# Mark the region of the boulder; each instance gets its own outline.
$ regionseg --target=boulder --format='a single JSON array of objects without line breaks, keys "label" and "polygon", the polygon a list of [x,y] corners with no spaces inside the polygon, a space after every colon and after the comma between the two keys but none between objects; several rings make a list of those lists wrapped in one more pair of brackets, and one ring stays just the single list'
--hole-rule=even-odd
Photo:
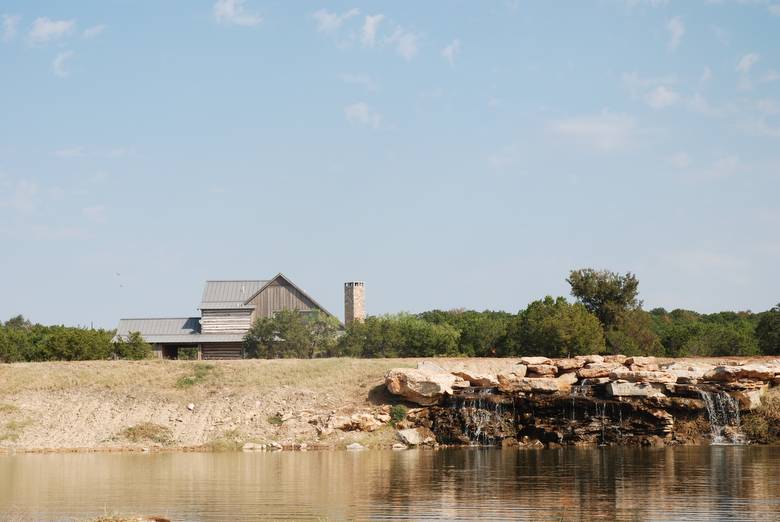
[{"label": "boulder", "polygon": [[471,386],[488,387],[494,387],[498,386],[498,381],[495,374],[487,373],[477,368],[462,365],[451,370],[451,373],[465,380],[470,382]]},{"label": "boulder", "polygon": [[351,425],[352,429],[360,431],[369,432],[375,431],[383,427],[385,425],[377,419],[373,414],[367,413],[361,413],[351,416]]},{"label": "boulder", "polygon": [[671,373],[662,371],[642,370],[631,370],[624,368],[618,368],[609,373],[609,377],[614,380],[622,380],[631,382],[654,383],[677,383],[677,376]]},{"label": "boulder", "polygon": [[650,383],[639,382],[613,381],[606,384],[606,389],[608,394],[615,397],[655,397],[664,395]]},{"label": "boulder", "polygon": [[355,443],[347,444],[346,449],[351,451],[355,451],[366,450],[365,446],[362,445],[356,442]]},{"label": "boulder", "polygon": [[706,373],[712,370],[714,366],[705,363],[683,362],[675,362],[661,365],[661,370],[675,375],[680,383],[691,383],[703,379]]},{"label": "boulder", "polygon": [[416,428],[398,430],[397,435],[402,442],[407,445],[415,446],[427,444],[434,444],[436,441],[435,436],[429,428],[423,427]]},{"label": "boulder", "polygon": [[555,364],[559,371],[561,373],[578,369],[585,365],[585,361],[581,359],[573,358],[562,359],[556,360],[554,364]]},{"label": "boulder", "polygon": [[551,377],[555,376],[558,372],[558,367],[551,364],[528,364],[527,369],[528,373],[538,376]]},{"label": "boulder", "polygon": [[613,355],[604,356],[602,361],[600,362],[612,362],[621,364],[625,364],[628,358],[627,356],[618,354]]},{"label": "boulder", "polygon": [[577,370],[577,376],[581,379],[588,379],[604,377],[609,377],[610,372],[611,372],[617,368],[624,366],[618,363],[596,362],[586,364],[584,367]]},{"label": "boulder", "polygon": [[575,356],[575,360],[583,361],[583,365],[587,364],[600,363],[605,362],[605,357],[598,355],[592,354],[594,355],[583,355]]},{"label": "boulder", "polygon": [[519,392],[528,393],[569,393],[571,389],[571,385],[577,380],[575,374],[565,374],[559,378],[547,377],[519,377],[514,374],[510,373],[508,374],[498,374],[499,388],[502,392],[513,393]]},{"label": "boulder", "polygon": [[658,367],[658,361],[655,357],[649,356],[635,356],[633,357],[629,357],[624,361],[624,365],[628,367],[634,366],[641,367]]},{"label": "boulder", "polygon": [[704,376],[704,380],[713,381],[724,381],[729,382],[743,379],[747,380],[768,381],[774,379],[776,372],[774,367],[755,363],[750,363],[740,366],[718,366],[707,372]]},{"label": "boulder", "polygon": [[438,372],[427,367],[414,369],[402,368],[392,369],[385,375],[385,384],[390,393],[401,396],[408,400],[424,406],[436,405],[445,394],[452,395],[454,387],[463,382],[460,378],[446,371]]},{"label": "boulder", "polygon": [[520,363],[522,364],[529,365],[533,365],[552,364],[551,359],[544,357],[520,357]]},{"label": "boulder", "polygon": [[739,402],[740,410],[752,410],[758,408],[761,404],[761,399],[767,388],[767,386],[763,386],[758,388],[746,390],[732,392],[729,394]]}]

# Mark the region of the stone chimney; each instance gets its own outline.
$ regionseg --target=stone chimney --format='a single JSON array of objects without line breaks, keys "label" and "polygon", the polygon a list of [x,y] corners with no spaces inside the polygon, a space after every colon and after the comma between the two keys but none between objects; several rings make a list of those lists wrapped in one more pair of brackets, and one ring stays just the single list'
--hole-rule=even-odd
[{"label": "stone chimney", "polygon": [[365,318],[365,301],[364,282],[360,281],[353,281],[344,283],[345,322],[345,325],[349,325],[354,321],[358,321],[362,322]]}]

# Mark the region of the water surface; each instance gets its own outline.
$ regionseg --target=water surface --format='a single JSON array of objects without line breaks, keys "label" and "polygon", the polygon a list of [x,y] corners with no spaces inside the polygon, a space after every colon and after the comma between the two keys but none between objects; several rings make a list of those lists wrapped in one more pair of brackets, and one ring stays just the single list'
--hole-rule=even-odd
[{"label": "water surface", "polygon": [[780,447],[721,447],[644,448],[533,450],[469,449],[346,452],[342,451],[257,453],[65,454],[0,456],[0,520],[70,520],[112,512],[166,515],[175,520],[206,521],[274,519],[485,520],[684,520],[780,520]]}]

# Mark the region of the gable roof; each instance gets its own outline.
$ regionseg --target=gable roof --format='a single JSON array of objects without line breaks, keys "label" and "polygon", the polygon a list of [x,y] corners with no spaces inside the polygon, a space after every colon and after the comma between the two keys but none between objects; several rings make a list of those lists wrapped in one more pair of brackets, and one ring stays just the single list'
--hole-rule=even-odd
[{"label": "gable roof", "polygon": [[290,279],[280,272],[270,280],[264,282],[264,284],[244,302],[247,304],[275,281],[282,279],[310,301],[319,309],[329,316],[336,317],[321,305],[306,292],[295,284]]},{"label": "gable roof", "polygon": [[258,293],[258,290],[266,286],[269,281],[259,280],[208,280],[205,285],[199,309],[227,309],[250,308],[254,306],[247,303],[252,297]]}]

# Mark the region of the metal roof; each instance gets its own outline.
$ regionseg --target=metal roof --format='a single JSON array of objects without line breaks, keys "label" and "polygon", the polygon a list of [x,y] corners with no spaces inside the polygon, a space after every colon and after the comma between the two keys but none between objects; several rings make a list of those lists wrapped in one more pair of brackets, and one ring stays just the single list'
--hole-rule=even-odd
[{"label": "metal roof", "polygon": [[201,300],[200,309],[215,309],[248,308],[253,306],[244,304],[265,285],[269,281],[261,280],[211,280],[206,282]]},{"label": "metal roof", "polygon": [[220,342],[239,342],[243,340],[244,334],[217,333],[213,334],[200,334],[200,317],[188,317],[186,318],[163,318],[141,319],[120,319],[115,338],[124,338],[131,332],[139,332],[145,341],[151,343],[197,343]]}]

